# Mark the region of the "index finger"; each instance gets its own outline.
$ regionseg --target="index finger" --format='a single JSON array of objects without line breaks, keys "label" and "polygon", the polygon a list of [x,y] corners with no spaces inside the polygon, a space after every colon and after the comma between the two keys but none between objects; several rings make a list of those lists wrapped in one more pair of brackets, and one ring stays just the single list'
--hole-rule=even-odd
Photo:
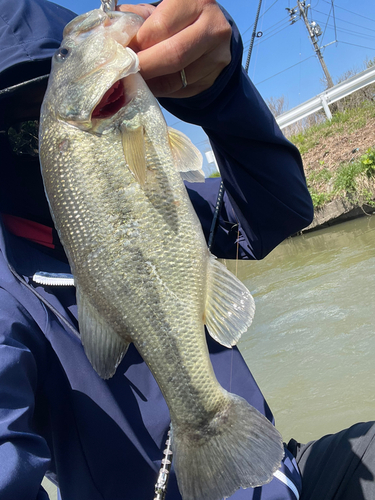
[{"label": "index finger", "polygon": [[[222,47],[222,51],[230,45],[231,29],[229,24],[216,3],[206,4],[204,9],[193,23],[189,24],[172,36],[146,49],[139,52],[139,56],[140,64],[143,76],[146,80],[153,78],[178,72],[185,68],[196,61],[204,55],[209,53],[215,49]],[[151,21],[152,15],[148,20]]]},{"label": "index finger", "polygon": [[[195,31],[194,27],[189,27],[171,37],[138,53],[142,75],[145,80],[178,72],[185,68],[194,61],[202,56],[204,52],[208,49],[208,45],[204,43],[200,43],[192,45],[191,41]],[[201,35],[198,33],[195,39]]]},{"label": "index finger", "polygon": [[195,1],[191,2],[185,2],[181,8],[181,0],[165,0],[158,5],[139,30],[137,34],[137,41],[142,51],[173,36],[188,26],[194,23],[199,16],[202,10],[200,3]]}]

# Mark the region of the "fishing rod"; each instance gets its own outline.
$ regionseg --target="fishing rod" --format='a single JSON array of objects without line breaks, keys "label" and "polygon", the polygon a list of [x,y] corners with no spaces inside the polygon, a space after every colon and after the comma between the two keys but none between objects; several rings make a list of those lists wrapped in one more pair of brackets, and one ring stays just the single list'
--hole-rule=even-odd
[{"label": "fishing rod", "polygon": [[[221,181],[217,198],[209,235],[208,244],[209,251],[211,249],[216,233],[218,225],[219,215],[222,207],[225,190],[224,186],[223,181]],[[262,2],[262,0],[259,0],[255,21],[247,57],[245,68],[246,73],[248,73],[249,66],[254,42],[256,36],[259,36],[256,31],[260,13]]]}]

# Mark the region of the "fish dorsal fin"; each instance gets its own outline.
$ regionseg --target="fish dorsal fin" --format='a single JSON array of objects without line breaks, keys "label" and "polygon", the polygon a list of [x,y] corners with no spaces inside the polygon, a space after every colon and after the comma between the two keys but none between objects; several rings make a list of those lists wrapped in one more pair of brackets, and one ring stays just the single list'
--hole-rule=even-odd
[{"label": "fish dorsal fin", "polygon": [[252,296],[249,291],[238,278],[233,275],[226,267],[217,260],[214,256],[210,255],[208,270],[207,296],[205,314],[205,321],[209,334],[218,342],[227,347],[231,347],[238,343],[241,336],[249,327],[253,320],[255,309],[255,304]]},{"label": "fish dorsal fin", "polygon": [[176,168],[181,174],[182,179],[191,182],[205,182],[205,177],[202,168],[203,161],[201,153],[193,144],[188,137],[179,131],[169,127],[168,128],[169,141],[175,162]]},{"label": "fish dorsal fin", "polygon": [[135,128],[123,126],[121,127],[122,141],[124,156],[129,168],[137,181],[142,186],[144,186],[146,179],[146,160],[145,155],[144,132],[143,126],[133,127]]},{"label": "fish dorsal fin", "polygon": [[86,354],[90,362],[95,370],[101,378],[106,379],[111,378],[114,374],[119,364],[127,351],[129,344],[117,335],[91,304],[84,294],[80,293],[78,286],[77,289],[77,296],[78,312],[81,340]]}]

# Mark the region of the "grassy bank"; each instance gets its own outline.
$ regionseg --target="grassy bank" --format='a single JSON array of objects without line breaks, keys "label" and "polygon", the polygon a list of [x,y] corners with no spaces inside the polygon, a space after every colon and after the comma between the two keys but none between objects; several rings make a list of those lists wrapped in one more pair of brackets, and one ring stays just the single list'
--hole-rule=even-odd
[{"label": "grassy bank", "polygon": [[375,105],[373,101],[366,100],[355,107],[336,112],[331,121],[325,121],[289,138],[298,148],[302,156],[308,185],[315,208],[321,208],[334,199],[345,198],[357,205],[374,204],[375,190]]}]

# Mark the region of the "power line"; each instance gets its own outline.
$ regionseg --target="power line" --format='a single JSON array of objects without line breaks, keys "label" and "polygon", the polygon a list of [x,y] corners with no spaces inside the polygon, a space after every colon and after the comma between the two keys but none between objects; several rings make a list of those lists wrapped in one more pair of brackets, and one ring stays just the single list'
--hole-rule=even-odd
[{"label": "power line", "polygon": [[207,138],[203,140],[196,143],[194,144],[197,146],[203,144],[209,144],[207,145],[211,144],[209,142],[208,136]]},{"label": "power line", "polygon": [[270,79],[271,79],[287,71],[300,64],[301,64],[309,59],[314,57],[314,55],[311,55],[303,60],[273,75],[259,82],[255,83],[255,85],[259,85]]},{"label": "power line", "polygon": [[375,39],[375,35],[363,34],[359,32],[353,30],[349,30],[344,28],[338,28],[337,31],[343,32],[349,34],[347,35],[356,36],[362,38],[371,40],[374,39]]},{"label": "power line", "polygon": [[[285,29],[289,27],[289,22],[287,21],[286,25],[277,31],[273,33],[273,32],[268,33],[260,38],[258,38],[258,39],[255,46],[257,46],[270,38],[271,38]],[[247,47],[247,43],[244,47],[245,48]]]},{"label": "power line", "polygon": [[[328,27],[335,30],[335,41],[338,43],[370,50],[374,51],[375,47],[370,47],[359,44],[352,43],[337,39],[337,32],[346,34],[349,36],[356,36],[365,39],[374,39],[374,37],[368,33],[365,33],[336,26],[336,20],[371,32],[375,32],[375,29],[364,26],[336,17],[335,12],[335,8],[340,8],[354,15],[370,20],[369,18],[361,15],[339,6],[334,5],[334,0],[322,0],[331,6],[328,14],[317,10],[314,12],[327,16],[325,21],[322,22],[325,26],[323,35],[320,41],[322,41]],[[289,26],[283,26],[285,21],[282,19],[265,30],[263,30],[264,36],[256,42],[256,46],[281,32]],[[285,72],[290,70],[314,57],[314,55],[312,55],[260,81],[255,83],[257,86]],[[314,5],[317,6],[320,0]],[[315,26],[316,26],[316,23],[311,23]],[[275,1],[271,7],[276,3]],[[319,26],[316,27],[320,30]],[[310,29],[313,29],[312,25]],[[324,47],[320,47],[321,50]],[[330,23],[330,18],[332,19]]]},{"label": "power line", "polygon": [[[268,35],[271,29],[275,27],[281,23],[286,24],[284,23],[289,23],[289,21],[287,17],[285,19],[285,17],[279,21],[271,26],[267,28],[263,29],[262,30],[263,35],[265,33]],[[251,41],[249,40],[245,41],[244,40],[244,45],[248,44]],[[277,28],[276,28],[274,29],[279,29]]]},{"label": "power line", "polygon": [[311,4],[311,9],[315,9],[315,8],[319,3],[320,0],[317,0],[316,5],[312,6]]},{"label": "power line", "polygon": [[264,32],[269,30],[281,23],[285,23],[285,21],[289,21],[287,17],[288,16],[284,16],[283,18],[276,23],[267,28],[264,28],[263,30]]},{"label": "power line", "polygon": [[[337,28],[337,31],[347,34],[351,36],[355,36],[366,39],[370,39],[370,40],[375,38],[375,35],[363,34],[359,32],[351,30],[344,28]],[[332,25],[327,25],[331,28],[332,28]],[[322,21],[317,20],[320,22]]]},{"label": "power line", "polygon": [[[340,6],[336,5],[336,8],[340,8],[338,9],[344,10],[352,14],[356,15],[365,19],[368,21],[372,21],[375,22],[375,19],[372,19],[366,16],[356,13],[345,8]],[[324,2],[329,4],[330,2],[326,1],[328,0],[323,0]]]},{"label": "power line", "polygon": [[[326,24],[322,35],[321,42],[322,44],[325,35],[328,24],[329,19],[331,15],[332,10],[333,12],[334,29],[335,33],[335,40],[337,39],[336,24],[335,16],[334,11],[334,7],[333,0],[331,0],[331,7],[328,15]],[[320,11],[315,11],[318,12]]]},{"label": "power line", "polygon": [[343,43],[349,45],[366,49],[374,50],[375,52],[375,47],[368,47],[360,45],[347,42],[341,40],[337,40],[338,43]]},{"label": "power line", "polygon": [[186,123],[181,120],[177,120],[177,121],[170,125],[168,126],[173,127],[177,126],[179,123]]},{"label": "power line", "polygon": [[[334,0],[331,0],[332,9],[333,15],[334,27],[335,35],[335,39],[337,39],[337,34],[336,23],[336,19],[334,5]],[[328,23],[328,20],[327,21]]]},{"label": "power line", "polygon": [[[277,2],[279,0],[275,0],[273,4],[261,15],[260,14],[259,19],[263,17]],[[242,38],[244,34],[248,31],[253,28],[254,24],[254,23],[246,29],[242,34]]]},{"label": "power line", "polygon": [[263,37],[258,40],[256,44],[256,47],[258,47],[258,45],[266,41],[267,41],[274,36],[278,34],[286,29],[290,26],[289,23],[284,27],[282,28],[278,31],[268,36]]},{"label": "power line", "polygon": [[[374,32],[375,32],[375,29],[364,27],[366,26],[359,25],[355,23],[353,23],[349,21],[336,17],[337,20],[340,21],[344,22],[351,25],[364,29]],[[317,10],[314,12],[316,12],[323,15],[328,15],[324,13]]]}]

